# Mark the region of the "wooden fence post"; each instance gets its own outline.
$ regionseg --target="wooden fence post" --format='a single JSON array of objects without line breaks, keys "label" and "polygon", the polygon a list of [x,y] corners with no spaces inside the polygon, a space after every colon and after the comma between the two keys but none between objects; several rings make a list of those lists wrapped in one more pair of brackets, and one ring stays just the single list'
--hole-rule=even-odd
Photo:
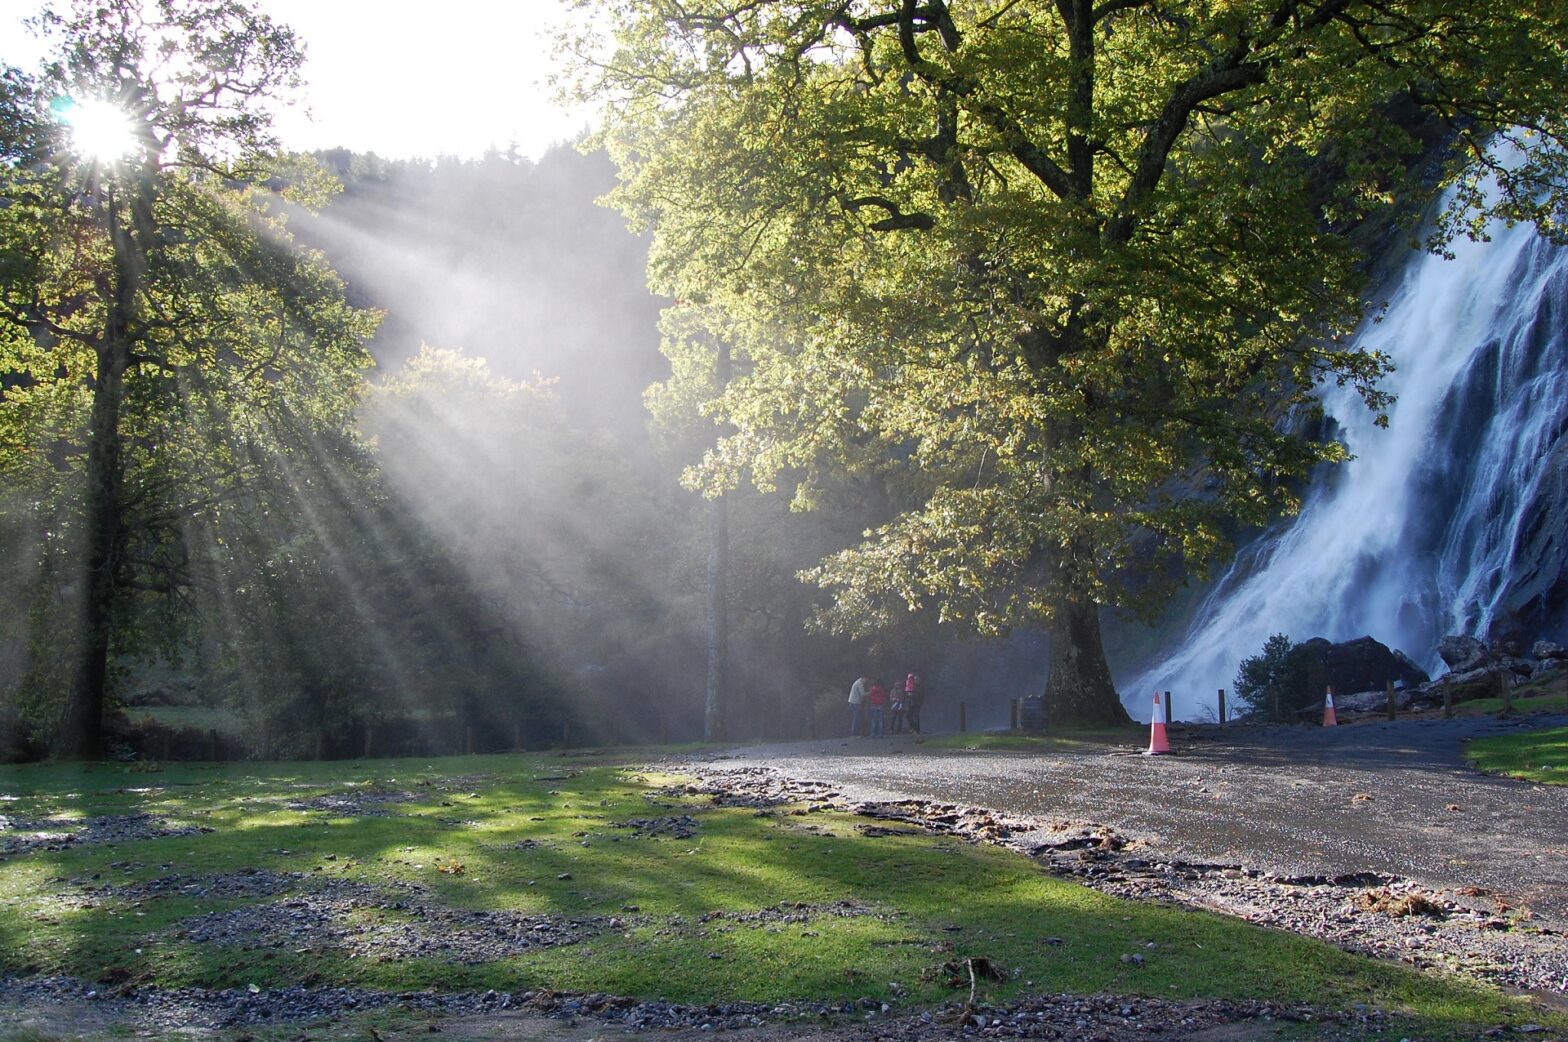
[{"label": "wooden fence post", "polygon": [[1387,717],[1389,721],[1394,721],[1397,715],[1397,711],[1395,689],[1394,681],[1390,680],[1386,684],[1387,706],[1386,704]]},{"label": "wooden fence post", "polygon": [[1227,723],[1226,691],[1223,688],[1218,690],[1218,711],[1219,723],[1221,727],[1225,727]]},{"label": "wooden fence post", "polygon": [[1165,703],[1164,710],[1167,723],[1174,723],[1174,718],[1172,696],[1172,691],[1164,691],[1164,697]]}]

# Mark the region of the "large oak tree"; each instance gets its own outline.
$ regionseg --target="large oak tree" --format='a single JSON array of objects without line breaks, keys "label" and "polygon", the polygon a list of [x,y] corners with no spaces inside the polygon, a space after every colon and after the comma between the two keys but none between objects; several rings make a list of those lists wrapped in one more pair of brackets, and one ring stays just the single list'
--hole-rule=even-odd
[{"label": "large oak tree", "polygon": [[[1228,525],[1258,523],[1295,505],[1290,479],[1345,455],[1342,446],[1301,436],[1291,414],[1311,410],[1323,381],[1353,384],[1380,411],[1385,358],[1348,349],[1345,337],[1361,318],[1365,258],[1350,232],[1400,199],[1427,198],[1433,181],[1459,186],[1433,247],[1486,211],[1561,232],[1568,9],[1561,1],[1448,3],[1368,0],[976,0],[589,0],[606,37],[578,40],[580,88],[606,105],[605,142],[622,170],[614,202],[653,235],[651,284],[677,299],[669,343],[677,374],[710,371],[714,342],[732,344],[734,376],[706,407],[726,432],[689,479],[716,494],[748,476],[761,486],[790,485],[806,506],[823,475],[842,468],[883,474],[899,511],[806,576],[835,593],[827,620],[850,633],[878,628],[902,611],[931,611],[990,634],[1027,620],[1048,624],[1054,646],[1047,693],[1056,720],[1124,720],[1099,641],[1101,606],[1156,607],[1169,584],[1226,552]],[[1416,161],[1439,134],[1448,158],[1430,168]]]}]

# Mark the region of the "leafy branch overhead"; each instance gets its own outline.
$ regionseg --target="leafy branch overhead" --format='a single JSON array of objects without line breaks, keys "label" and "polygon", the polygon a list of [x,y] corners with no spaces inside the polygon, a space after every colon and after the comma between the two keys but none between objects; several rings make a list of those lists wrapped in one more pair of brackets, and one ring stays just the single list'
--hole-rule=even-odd
[{"label": "leafy branch overhead", "polygon": [[1433,173],[1425,158],[1440,144],[1437,179],[1456,188],[1430,245],[1484,225],[1488,213],[1563,234],[1568,15],[1562,4],[1251,0],[1226,4],[1067,0],[1052,2],[634,0],[611,6],[603,12],[609,40],[578,43],[578,90],[605,103],[604,142],[620,164],[622,183],[611,200],[654,236],[650,278],[692,315],[667,341],[671,356],[710,351],[713,336],[733,344],[735,374],[707,409],[722,433],[699,474],[716,491],[749,474],[760,486],[788,485],[805,504],[827,473],[872,470],[893,487],[897,515],[807,576],[836,593],[826,620],[851,631],[877,627],[904,610],[925,611],[990,632],[1116,602],[1155,611],[1169,582],[1227,552],[1229,531],[1296,508],[1291,479],[1346,455],[1342,446],[1301,436],[1324,382],[1351,386],[1382,415],[1387,359],[1345,341],[1362,317],[1367,242],[1421,210]]}]

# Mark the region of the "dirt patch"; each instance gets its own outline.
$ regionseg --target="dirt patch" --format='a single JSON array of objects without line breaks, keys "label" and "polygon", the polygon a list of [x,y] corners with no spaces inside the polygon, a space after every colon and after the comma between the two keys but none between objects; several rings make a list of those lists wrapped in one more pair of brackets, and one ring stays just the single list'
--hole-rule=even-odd
[{"label": "dirt patch", "polygon": [[391,815],[390,806],[411,802],[422,797],[412,792],[400,791],[367,790],[325,794],[305,799],[289,801],[283,805],[289,810],[322,812],[336,817],[378,817]]},{"label": "dirt patch", "polygon": [[71,880],[83,893],[100,898],[115,898],[134,901],[168,897],[186,897],[207,900],[252,900],[280,895],[300,888],[310,876],[301,872],[280,873],[249,868],[236,873],[200,876],[172,874],[122,885],[93,883],[89,881]]},{"label": "dirt patch", "polygon": [[409,886],[403,900],[390,900],[381,892],[362,885],[335,881],[315,891],[283,900],[195,916],[178,923],[173,932],[182,940],[247,949],[285,949],[297,952],[331,951],[380,960],[427,958],[467,964],[486,963],[540,948],[570,945],[609,929],[624,927],[624,919],[601,917],[575,919],[510,912],[454,909],[425,902],[422,888]]},{"label": "dirt patch", "polygon": [[29,820],[0,816],[0,857],[39,851],[62,851],[77,845],[138,841],[154,838],[183,836],[213,832],[211,827],[173,824],[166,819],[148,814],[100,816],[80,819],[52,818]]}]

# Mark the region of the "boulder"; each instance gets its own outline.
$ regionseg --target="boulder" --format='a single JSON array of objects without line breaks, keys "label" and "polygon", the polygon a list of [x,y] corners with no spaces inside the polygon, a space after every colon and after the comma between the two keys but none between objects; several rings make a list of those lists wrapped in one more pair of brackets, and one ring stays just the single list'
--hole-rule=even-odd
[{"label": "boulder", "polygon": [[1547,640],[1538,640],[1532,645],[1530,653],[1532,657],[1543,662],[1550,660],[1560,661],[1568,659],[1568,648]]},{"label": "boulder", "polygon": [[[1367,691],[1345,695],[1335,694],[1336,709],[1342,712],[1375,713],[1385,711],[1387,706],[1387,691]],[[1396,710],[1406,710],[1412,706],[1423,689],[1418,687],[1405,687],[1396,690],[1395,697]],[[1313,708],[1317,712],[1321,712],[1321,704]]]},{"label": "boulder", "polygon": [[1440,639],[1437,646],[1438,654],[1453,673],[1462,673],[1481,667],[1489,657],[1489,649],[1483,642],[1474,637],[1463,635],[1448,635]]},{"label": "boulder", "polygon": [[1545,677],[1562,671],[1568,664],[1568,660],[1553,658],[1539,658],[1534,662],[1530,675],[1532,679]]},{"label": "boulder", "polygon": [[1312,683],[1331,686],[1335,691],[1347,694],[1383,691],[1390,680],[1400,687],[1411,687],[1425,683],[1431,678],[1407,656],[1390,648],[1368,635],[1348,641],[1333,643],[1323,638],[1313,638],[1298,645],[1292,654],[1301,656],[1308,665]]}]

